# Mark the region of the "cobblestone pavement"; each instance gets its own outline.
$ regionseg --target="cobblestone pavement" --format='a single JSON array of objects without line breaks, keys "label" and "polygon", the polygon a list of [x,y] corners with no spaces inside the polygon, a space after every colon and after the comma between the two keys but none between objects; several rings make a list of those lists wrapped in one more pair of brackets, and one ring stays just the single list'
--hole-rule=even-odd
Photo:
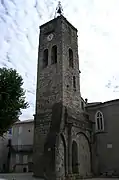
[{"label": "cobblestone pavement", "polygon": [[[12,174],[0,174],[0,180],[42,180],[44,179],[34,178],[32,175],[32,173],[22,173],[24,174],[20,173],[21,174],[17,173],[18,174],[14,173],[10,173]],[[119,180],[119,178],[94,178],[92,179],[85,179],[88,180]]]}]

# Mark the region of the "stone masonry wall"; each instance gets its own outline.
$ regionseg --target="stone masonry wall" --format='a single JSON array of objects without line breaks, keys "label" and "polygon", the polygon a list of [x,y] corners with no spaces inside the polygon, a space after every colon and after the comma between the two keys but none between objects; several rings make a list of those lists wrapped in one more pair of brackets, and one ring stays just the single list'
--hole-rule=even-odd
[{"label": "stone masonry wall", "polygon": [[[77,30],[70,25],[64,20],[62,23],[62,40],[63,64],[63,103],[67,106],[71,108],[75,108],[75,111],[79,111],[80,109],[80,103],[81,99],[80,94],[80,87],[79,70],[79,63],[78,52],[77,35]],[[69,67],[69,48],[71,48],[73,52],[73,63],[74,67]],[[73,85],[73,76],[75,76],[76,80],[76,90],[74,90]]]},{"label": "stone masonry wall", "polygon": [[89,176],[91,173],[91,151],[89,141],[90,143],[90,133],[87,133],[86,130],[80,129],[82,128],[74,127],[72,129],[72,143],[74,140],[77,144],[78,150],[78,163],[79,175],[83,177]]},{"label": "stone masonry wall", "polygon": [[[62,55],[61,30],[61,24],[54,20],[55,21],[50,22],[46,25],[40,27],[40,33],[38,59],[38,64],[37,83],[36,104],[36,112],[35,123],[34,144],[34,161],[35,165],[34,167],[34,171],[36,175],[41,174],[38,169],[39,165],[42,164],[40,159],[38,163],[38,159],[42,156],[44,150],[44,146],[51,126],[52,120],[52,107],[56,102],[60,102],[62,98],[62,63],[61,58],[62,60],[61,53]],[[53,45],[57,45],[57,64],[51,64],[51,49]],[[47,48],[49,53],[48,56],[48,66],[43,69],[43,51]],[[51,30],[54,36],[54,37],[52,41],[48,41],[47,38],[48,34],[50,34]],[[58,23],[58,27],[57,24],[57,22]]]},{"label": "stone masonry wall", "polygon": [[[78,51],[77,38],[77,31],[65,18],[61,16],[47,23],[41,27],[39,44],[38,63],[37,84],[36,107],[35,121],[34,144],[34,175],[43,177],[44,173],[51,177],[55,179],[57,178],[60,180],[64,178],[67,173],[70,174],[72,173],[72,146],[73,140],[76,141],[78,149],[78,170],[82,176],[90,175],[90,150],[88,142],[88,138],[90,141],[90,134],[88,130],[88,123],[85,122],[85,118],[81,113],[81,109],[80,107],[81,103],[80,90],[79,67]],[[53,45],[57,45],[57,64],[51,64],[51,49]],[[44,70],[42,66],[43,56],[43,51],[47,48],[49,53],[48,58],[48,66]],[[68,53],[70,47],[73,51],[74,68],[69,67],[69,57]],[[66,121],[64,107],[69,111],[68,113],[72,118]],[[54,36],[52,41],[47,41],[47,35],[51,33],[52,32]],[[73,85],[73,75],[76,79],[76,90],[74,90]],[[69,126],[70,122],[72,125],[72,129],[73,130],[69,131]],[[63,134],[63,136],[60,135]]]}]

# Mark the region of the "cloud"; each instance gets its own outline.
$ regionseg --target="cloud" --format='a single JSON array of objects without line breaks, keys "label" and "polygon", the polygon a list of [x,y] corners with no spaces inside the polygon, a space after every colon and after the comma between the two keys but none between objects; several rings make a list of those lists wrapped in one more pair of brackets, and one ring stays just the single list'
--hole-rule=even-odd
[{"label": "cloud", "polygon": [[[64,15],[78,30],[79,57],[81,74],[81,93],[83,98],[87,98],[91,101],[104,101],[116,98],[118,98],[119,84],[119,72],[118,68],[119,64],[119,13],[118,9],[119,5],[119,0],[70,0],[70,2],[67,0],[63,0],[62,4],[64,11]],[[24,110],[21,119],[32,118],[35,111],[35,102],[36,80],[37,63],[39,31],[39,26],[44,23],[54,18],[55,13],[55,9],[57,5],[57,0],[48,0],[50,1],[43,0],[39,4],[39,0],[27,0],[23,1],[11,0],[6,1],[1,1],[0,8],[0,29],[2,29],[2,33],[0,33],[0,66],[3,67],[4,66],[17,69],[24,79],[24,87],[26,91],[26,98],[30,105],[30,109]]]}]

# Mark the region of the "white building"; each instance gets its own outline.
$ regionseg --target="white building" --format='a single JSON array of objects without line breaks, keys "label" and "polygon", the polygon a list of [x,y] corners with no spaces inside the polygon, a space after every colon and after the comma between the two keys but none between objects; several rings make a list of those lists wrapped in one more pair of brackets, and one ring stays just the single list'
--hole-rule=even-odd
[{"label": "white building", "polygon": [[[32,162],[33,144],[34,125],[34,121],[32,120],[25,120],[27,121],[22,121],[16,122],[13,126],[11,130],[11,134],[9,138],[8,137],[8,132],[7,135],[3,141],[3,143],[1,139],[0,150],[0,154],[2,158],[2,161],[0,161],[1,166],[4,167],[5,165],[5,169],[4,171],[15,172],[28,172],[32,171]],[[4,153],[6,158],[3,158],[3,155]],[[9,147],[8,145],[9,143]],[[3,171],[3,167],[2,170]]]}]

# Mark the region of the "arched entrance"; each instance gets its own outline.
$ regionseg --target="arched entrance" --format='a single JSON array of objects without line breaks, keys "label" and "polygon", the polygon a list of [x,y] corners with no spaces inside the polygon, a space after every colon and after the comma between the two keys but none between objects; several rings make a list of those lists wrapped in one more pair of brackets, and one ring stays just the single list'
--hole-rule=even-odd
[{"label": "arched entrance", "polygon": [[72,173],[77,174],[78,172],[78,150],[77,143],[74,141],[73,140],[72,147]]},{"label": "arched entrance", "polygon": [[88,139],[86,135],[82,133],[78,133],[77,135],[78,145],[79,147],[78,152],[79,164],[80,162],[79,169],[79,174],[83,176],[87,176],[90,175],[91,171],[91,158],[90,145]]}]

